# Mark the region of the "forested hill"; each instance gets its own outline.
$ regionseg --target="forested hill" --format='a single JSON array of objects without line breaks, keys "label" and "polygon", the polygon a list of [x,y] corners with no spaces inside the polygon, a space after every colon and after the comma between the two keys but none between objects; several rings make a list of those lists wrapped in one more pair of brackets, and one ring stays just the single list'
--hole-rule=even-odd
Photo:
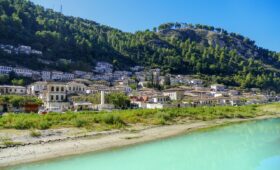
[{"label": "forested hill", "polygon": [[234,85],[248,88],[253,87],[258,87],[267,89],[280,90],[280,80],[279,76],[280,64],[280,54],[256,46],[254,41],[240,35],[233,33],[228,33],[226,30],[203,25],[195,25],[184,23],[169,23],[163,24],[152,30],[141,31],[134,33],[126,33],[116,29],[96,23],[96,22],[75,17],[65,16],[59,13],[49,9],[45,9],[26,0],[0,0],[0,43],[5,44],[20,45],[18,44],[28,45],[35,49],[43,52],[43,56],[33,55],[28,56],[20,55],[10,55],[0,51],[0,65],[25,66],[34,69],[56,69],[64,71],[71,71],[76,69],[89,70],[95,65],[96,61],[107,61],[113,63],[117,69],[124,69],[134,65],[141,65],[152,68],[159,67],[166,73],[197,74],[212,80],[229,85]]}]

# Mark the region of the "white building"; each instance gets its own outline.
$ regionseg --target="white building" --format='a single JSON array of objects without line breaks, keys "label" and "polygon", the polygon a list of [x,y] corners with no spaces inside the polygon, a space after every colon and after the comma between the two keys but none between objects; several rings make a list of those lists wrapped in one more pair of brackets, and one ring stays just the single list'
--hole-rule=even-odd
[{"label": "white building", "polygon": [[219,91],[225,91],[225,86],[221,84],[213,84],[215,85],[211,85],[211,90],[216,91],[216,92]]},{"label": "white building", "polygon": [[33,71],[29,69],[21,68],[14,68],[13,71],[19,76],[28,77],[32,77],[33,73]]},{"label": "white building", "polygon": [[191,85],[198,86],[202,86],[203,84],[203,80],[199,79],[192,79],[190,82]]},{"label": "white building", "polygon": [[68,82],[66,85],[67,90],[67,94],[85,94],[87,89],[87,88],[84,84],[75,82],[74,81],[72,82]]},{"label": "white building", "polygon": [[119,86],[115,86],[112,88],[112,92],[113,91],[121,92],[127,94],[132,92],[132,88],[128,86],[122,85],[117,85]]},{"label": "white building", "polygon": [[30,46],[28,46],[20,45],[17,49],[19,53],[30,55],[32,50]]},{"label": "white building", "polygon": [[46,81],[51,80],[51,72],[49,71],[42,71],[41,74],[42,80]]},{"label": "white building", "polygon": [[142,66],[136,66],[129,68],[132,70],[130,71],[136,72],[141,71],[145,68]]},{"label": "white building", "polygon": [[105,62],[97,62],[96,66],[94,71],[98,73],[112,73],[113,71],[113,65],[109,63]]},{"label": "white building", "polygon": [[64,73],[62,80],[64,80],[69,81],[74,79],[75,77],[75,75],[70,73]]},{"label": "white building", "polygon": [[163,95],[166,96],[167,96],[171,99],[169,100],[181,100],[184,96],[184,94],[185,90],[183,89],[178,88],[174,88],[172,89],[168,89],[163,91]]},{"label": "white building", "polygon": [[39,94],[43,92],[43,91],[47,89],[47,84],[49,83],[45,82],[36,82],[32,84],[27,87],[27,93],[28,95],[32,95],[39,96]]},{"label": "white building", "polygon": [[75,75],[70,73],[65,73],[58,71],[53,71],[51,74],[51,79],[54,80],[69,81],[74,79],[75,77]]},{"label": "white building", "polygon": [[69,109],[70,105],[70,104],[67,100],[66,91],[67,93],[66,85],[63,83],[54,82],[50,82],[48,83],[47,84],[47,89],[40,94],[40,98],[42,99],[44,103],[44,107],[50,112],[62,112]]},{"label": "white building", "polygon": [[13,68],[12,67],[4,66],[0,66],[0,74],[8,74],[13,71]]},{"label": "white building", "polygon": [[152,98],[152,102],[155,103],[166,103],[171,100],[169,98],[168,96],[155,96],[153,97]]},{"label": "white building", "polygon": [[41,55],[43,54],[42,51],[35,50],[31,50],[31,52],[32,54]]},{"label": "white building", "polygon": [[10,94],[22,95],[26,94],[26,88],[22,86],[13,86],[4,85],[0,86],[0,93],[1,95]]}]

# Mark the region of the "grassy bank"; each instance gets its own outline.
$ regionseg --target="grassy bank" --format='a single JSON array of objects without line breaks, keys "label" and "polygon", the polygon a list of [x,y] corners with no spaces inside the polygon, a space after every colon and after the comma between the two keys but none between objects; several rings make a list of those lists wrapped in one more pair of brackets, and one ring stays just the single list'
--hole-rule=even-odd
[{"label": "grassy bank", "polygon": [[190,108],[183,108],[155,110],[150,110],[146,109],[142,110],[127,110],[108,112],[84,112],[76,113],[70,112],[63,114],[54,113],[46,115],[30,114],[13,114],[11,113],[0,117],[0,128],[5,129],[44,129],[64,127],[82,127],[94,130],[103,130],[116,129],[128,127],[134,124],[155,125],[175,124],[180,122],[183,120],[199,120],[204,121],[217,119],[248,118],[252,118],[257,116],[273,114],[280,111],[280,104],[271,104],[267,105],[255,105],[235,107],[229,106],[204,107]]}]

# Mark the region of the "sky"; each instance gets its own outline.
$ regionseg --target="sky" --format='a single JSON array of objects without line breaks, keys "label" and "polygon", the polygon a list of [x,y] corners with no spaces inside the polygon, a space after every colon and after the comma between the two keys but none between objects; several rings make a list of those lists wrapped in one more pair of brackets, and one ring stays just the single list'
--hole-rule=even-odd
[{"label": "sky", "polygon": [[30,0],[45,7],[60,11],[60,4],[62,4],[63,14],[89,19],[97,22],[101,24],[110,26],[128,32],[150,29],[163,23],[170,22],[180,22],[209,25],[223,28],[230,32],[238,33],[255,41],[261,47],[280,52],[280,0]]}]

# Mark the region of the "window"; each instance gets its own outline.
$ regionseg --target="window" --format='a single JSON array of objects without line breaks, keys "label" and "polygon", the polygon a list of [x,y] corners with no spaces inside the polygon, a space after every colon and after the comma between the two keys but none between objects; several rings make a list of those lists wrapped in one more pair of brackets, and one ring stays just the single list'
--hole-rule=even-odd
[{"label": "window", "polygon": [[59,95],[56,95],[56,100],[59,100]]},{"label": "window", "polygon": [[52,91],[54,91],[54,87],[52,85],[51,90]]},{"label": "window", "polygon": [[56,87],[56,91],[59,91],[59,87]]},{"label": "window", "polygon": [[61,98],[62,102],[64,100],[64,96],[62,94]]},{"label": "window", "polygon": [[61,87],[61,91],[63,92],[64,91],[64,87]]},{"label": "window", "polygon": [[69,91],[71,91],[71,87],[69,87]]},{"label": "window", "polygon": [[54,100],[54,96],[53,95],[49,96],[51,97],[51,101]]}]

